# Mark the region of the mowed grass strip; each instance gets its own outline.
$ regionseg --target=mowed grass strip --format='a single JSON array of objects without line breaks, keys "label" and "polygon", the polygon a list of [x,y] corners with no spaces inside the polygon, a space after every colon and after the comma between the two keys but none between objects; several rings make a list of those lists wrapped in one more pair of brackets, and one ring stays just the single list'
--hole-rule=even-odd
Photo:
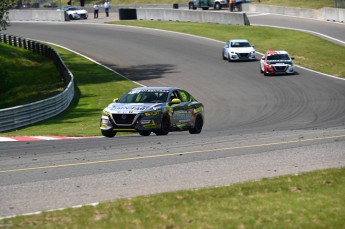
[{"label": "mowed grass strip", "polygon": [[[138,85],[101,66],[82,57],[74,53],[58,47],[54,47],[74,76],[76,88],[75,89],[75,96],[70,106],[66,111],[55,117],[21,129],[0,134],[0,136],[23,136],[27,135],[68,136],[93,136],[100,135],[99,123],[102,110],[116,98],[121,96],[125,92]],[[30,84],[26,81],[26,87],[31,88]]]},{"label": "mowed grass strip", "polygon": [[343,228],[345,216],[345,168],[318,171],[297,175],[291,175],[270,179],[235,184],[230,186],[173,192],[118,200],[118,201],[102,203],[96,206],[86,206],[81,208],[42,213],[38,215],[24,216],[0,220],[0,228],[134,228],[218,228],[222,229],[227,228]]},{"label": "mowed grass strip", "polygon": [[29,103],[39,100],[51,97],[63,91],[65,85],[62,80],[57,69],[52,61],[45,57],[24,49],[0,43],[0,109],[6,108]]},{"label": "mowed grass strip", "polygon": [[335,7],[335,0],[292,0],[294,1],[288,0],[251,0],[252,3],[255,4],[275,5],[278,6],[295,7],[306,8],[317,9],[325,7]]},{"label": "mowed grass strip", "polygon": [[[116,24],[151,28],[179,32],[205,37],[221,41],[225,44],[226,40],[239,38],[248,39],[251,43],[255,45],[255,49],[259,52],[264,53],[269,50],[284,50],[289,52],[289,54],[295,58],[294,63],[301,66],[317,71],[339,77],[345,78],[345,55],[345,47],[333,43],[308,33],[291,30],[257,26],[244,26],[232,25],[210,24],[201,23],[181,22],[149,21],[117,21],[110,24]],[[219,44],[219,54],[220,60],[223,44]]]}]

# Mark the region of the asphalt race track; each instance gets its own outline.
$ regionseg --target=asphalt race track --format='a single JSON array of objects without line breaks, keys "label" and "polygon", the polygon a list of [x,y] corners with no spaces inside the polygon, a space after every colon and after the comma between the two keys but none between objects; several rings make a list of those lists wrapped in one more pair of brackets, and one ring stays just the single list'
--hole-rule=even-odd
[{"label": "asphalt race track", "polygon": [[[170,133],[166,136],[155,136],[143,137],[136,134],[128,136],[58,141],[0,142],[0,217],[87,204],[115,199],[168,191],[222,185],[286,174],[298,174],[302,172],[345,165],[345,81],[297,67],[297,74],[292,76],[265,77],[259,73],[259,61],[230,63],[221,59],[222,42],[181,34],[145,29],[112,25],[77,23],[14,22],[4,33],[55,43],[74,50],[110,67],[134,81],[147,86],[177,86],[185,89],[205,104],[206,121],[201,135],[191,135],[187,132]],[[307,29],[309,25],[311,30],[317,28],[316,32],[326,34],[344,42],[345,25],[302,19],[284,17],[280,26],[277,19],[272,25],[272,15],[250,16],[251,23]]]}]

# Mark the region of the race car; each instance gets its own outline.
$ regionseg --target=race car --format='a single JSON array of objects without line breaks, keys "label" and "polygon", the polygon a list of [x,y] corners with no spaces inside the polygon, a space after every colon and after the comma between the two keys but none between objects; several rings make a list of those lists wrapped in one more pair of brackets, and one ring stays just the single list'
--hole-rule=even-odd
[{"label": "race car", "polygon": [[120,98],[116,99],[103,110],[100,122],[100,127],[102,135],[106,137],[114,137],[117,132],[137,132],[143,136],[149,136],[152,132],[158,135],[166,135],[171,131],[184,131],[188,130],[190,134],[200,134],[204,123],[204,108],[203,104],[199,102],[190,94],[186,91],[176,87],[139,87],[131,90],[126,93]]},{"label": "race car", "polygon": [[292,60],[294,59],[292,56],[292,59],[286,51],[267,51],[260,61],[260,72],[265,74],[265,76],[269,75],[286,74],[293,74],[295,73],[294,69],[294,65]]},{"label": "race car", "polygon": [[223,60],[233,61],[238,60],[256,60],[255,56],[256,52],[253,45],[252,45],[247,41],[249,40],[241,39],[234,39],[227,41],[224,47],[223,46],[222,56]]},{"label": "race car", "polygon": [[56,10],[58,11],[65,11],[68,15],[71,20],[83,19],[87,19],[88,17],[88,12],[80,7],[76,6],[65,6]]}]

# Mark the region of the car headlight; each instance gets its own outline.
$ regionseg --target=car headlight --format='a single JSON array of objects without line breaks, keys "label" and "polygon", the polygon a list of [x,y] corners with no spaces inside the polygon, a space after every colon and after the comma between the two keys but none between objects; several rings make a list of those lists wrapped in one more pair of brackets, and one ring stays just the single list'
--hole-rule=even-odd
[{"label": "car headlight", "polygon": [[160,110],[153,110],[155,111],[150,111],[142,113],[143,116],[146,117],[158,115],[160,112]]},{"label": "car headlight", "polygon": [[109,116],[109,112],[108,112],[105,110],[102,111],[102,116]]}]

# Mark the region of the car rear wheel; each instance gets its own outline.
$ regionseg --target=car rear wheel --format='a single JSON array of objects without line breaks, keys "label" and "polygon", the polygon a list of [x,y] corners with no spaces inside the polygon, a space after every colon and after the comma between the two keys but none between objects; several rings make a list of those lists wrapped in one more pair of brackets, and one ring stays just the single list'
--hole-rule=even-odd
[{"label": "car rear wheel", "polygon": [[203,120],[201,116],[200,115],[196,117],[195,124],[193,128],[189,130],[189,133],[192,134],[199,134],[202,130],[203,124]]},{"label": "car rear wheel", "polygon": [[139,134],[142,136],[149,136],[151,133],[151,131],[139,131]]},{"label": "car rear wheel", "polygon": [[111,129],[109,130],[101,130],[103,136],[108,137],[114,137],[115,136],[117,132]]},{"label": "car rear wheel", "polygon": [[168,116],[166,115],[164,115],[162,119],[161,126],[160,130],[156,131],[155,134],[158,135],[167,135],[169,131],[170,127],[170,121]]}]

